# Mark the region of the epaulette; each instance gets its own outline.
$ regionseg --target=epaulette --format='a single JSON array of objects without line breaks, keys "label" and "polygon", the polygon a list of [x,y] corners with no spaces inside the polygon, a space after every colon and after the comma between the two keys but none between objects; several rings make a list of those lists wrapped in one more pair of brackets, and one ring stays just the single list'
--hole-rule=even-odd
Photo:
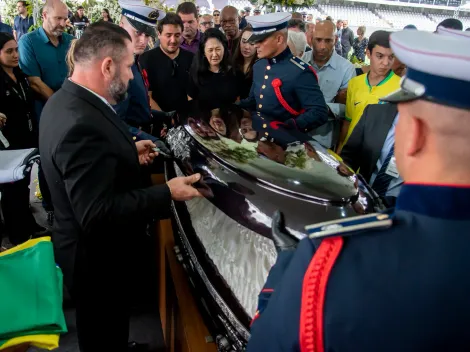
[{"label": "epaulette", "polygon": [[389,214],[381,213],[375,213],[362,216],[355,217],[324,222],[312,225],[306,226],[306,228],[309,238],[314,239],[335,236],[350,235],[356,231],[375,229],[385,229],[392,226],[393,220]]},{"label": "epaulette", "polygon": [[304,70],[307,68],[308,68],[309,64],[305,63],[304,61],[299,58],[295,56],[290,59],[290,62],[294,64],[301,69]]}]

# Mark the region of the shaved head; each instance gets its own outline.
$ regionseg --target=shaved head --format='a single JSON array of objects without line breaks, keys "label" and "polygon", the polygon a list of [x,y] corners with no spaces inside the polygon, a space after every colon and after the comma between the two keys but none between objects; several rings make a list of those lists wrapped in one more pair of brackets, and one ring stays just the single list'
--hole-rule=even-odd
[{"label": "shaved head", "polygon": [[396,155],[398,168],[403,179],[407,182],[430,182],[438,180],[444,183],[470,183],[470,148],[468,148],[468,140],[470,133],[470,111],[442,105],[422,100],[417,100],[407,103],[400,103],[398,107],[399,111],[399,119],[396,129]]},{"label": "shaved head", "polygon": [[226,6],[222,9],[221,14],[220,23],[228,39],[230,40],[238,37],[240,33],[239,28],[239,18],[238,11],[235,7],[231,6]]},{"label": "shaved head", "polygon": [[43,11],[43,28],[50,37],[54,37],[56,38],[60,37],[65,30],[66,24],[68,17],[68,10],[66,5],[62,1],[58,0],[48,0],[45,5]]},{"label": "shaved head", "polygon": [[222,13],[222,17],[224,13],[227,14],[234,14],[238,16],[238,11],[235,7],[231,6],[225,6],[222,10],[221,15]]},{"label": "shaved head", "polygon": [[325,37],[329,37],[334,38],[336,30],[336,28],[333,22],[327,20],[323,20],[316,24],[315,29],[314,37],[319,36],[323,38]]},{"label": "shaved head", "polygon": [[325,21],[321,21],[315,26],[315,30],[312,35],[313,59],[318,66],[321,67],[328,62],[334,51],[334,47],[337,39],[336,36],[336,28],[333,22],[326,20]]},{"label": "shaved head", "polygon": [[50,12],[56,10],[63,11],[64,9],[68,12],[67,5],[60,0],[47,0],[45,5],[43,9],[43,12]]}]

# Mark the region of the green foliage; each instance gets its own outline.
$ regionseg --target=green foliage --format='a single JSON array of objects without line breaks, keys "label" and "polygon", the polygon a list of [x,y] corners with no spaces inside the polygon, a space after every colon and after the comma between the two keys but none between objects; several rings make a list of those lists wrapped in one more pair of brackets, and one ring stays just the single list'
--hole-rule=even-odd
[{"label": "green foliage", "polygon": [[315,4],[315,0],[258,0],[258,5],[262,6],[266,6],[267,8],[271,8],[275,6],[287,7],[292,9],[294,11],[301,8],[310,7],[314,5]]},{"label": "green foliage", "polygon": [[285,165],[291,167],[301,169],[305,169],[306,164],[308,159],[309,159],[305,151],[306,150],[298,150],[295,152],[290,152],[286,153],[286,158]]},{"label": "green foliage", "polygon": [[90,1],[87,7],[84,5],[87,16],[91,22],[96,22],[102,18],[101,14],[104,7],[109,10],[111,18],[113,19],[114,23],[116,23],[119,21],[121,14],[121,8],[119,5],[117,0],[103,0],[105,1],[98,2]]}]

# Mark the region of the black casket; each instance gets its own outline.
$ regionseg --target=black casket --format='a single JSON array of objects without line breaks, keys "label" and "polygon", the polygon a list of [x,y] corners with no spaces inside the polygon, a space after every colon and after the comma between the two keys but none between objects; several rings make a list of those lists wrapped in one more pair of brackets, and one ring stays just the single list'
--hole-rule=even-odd
[{"label": "black casket", "polygon": [[177,255],[186,271],[202,314],[221,351],[242,351],[249,338],[249,326],[257,305],[257,297],[276,258],[276,251],[270,238],[271,216],[277,210],[284,212],[287,229],[299,239],[305,236],[305,226],[382,210],[382,205],[364,181],[338,160],[334,154],[317,143],[310,135],[286,129],[282,125],[270,123],[235,106],[200,112],[179,118],[178,126],[168,131],[167,142],[176,159],[166,162],[165,171],[167,179],[178,176],[202,173],[201,181],[195,185],[206,197],[185,202],[172,202],[173,220]]}]

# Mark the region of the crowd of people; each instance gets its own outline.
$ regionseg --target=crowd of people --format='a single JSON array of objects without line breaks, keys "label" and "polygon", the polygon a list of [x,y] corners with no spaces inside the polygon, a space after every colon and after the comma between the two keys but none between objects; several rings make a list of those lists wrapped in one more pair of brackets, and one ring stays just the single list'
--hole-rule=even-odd
[{"label": "crowd of people", "polygon": [[[365,38],[365,26],[358,27],[356,38],[346,20],[316,19],[307,14],[276,13],[250,16],[250,8],[241,13],[232,5],[202,16],[193,2],[182,2],[172,14],[133,2],[121,2],[122,16],[114,21],[104,8],[102,21],[90,24],[81,6],[72,17],[66,5],[58,0],[48,0],[42,11],[43,26],[29,33],[24,1],[18,2],[19,18],[12,33],[0,32],[0,150],[39,148],[41,159],[38,175],[45,210],[53,230],[57,261],[63,270],[65,282],[77,306],[77,326],[81,351],[122,351],[127,345],[128,309],[116,307],[106,295],[111,291],[118,301],[125,301],[130,288],[119,277],[133,274],[132,256],[122,258],[120,247],[130,233],[144,232],[150,217],[167,214],[171,200],[182,201],[203,196],[192,186],[201,176],[177,177],[164,185],[152,186],[145,182],[140,168],[148,167],[156,156],[171,154],[162,140],[175,118],[175,112],[182,113],[195,109],[212,110],[224,105],[237,104],[250,112],[260,137],[270,140],[281,129],[307,134],[337,155],[354,171],[359,171],[388,208],[394,207],[402,192],[408,194],[407,201],[421,195],[403,182],[438,182],[441,169],[432,171],[426,161],[442,166],[437,147],[443,147],[451,134],[462,149],[468,148],[460,141],[469,120],[468,89],[469,37],[453,19],[442,22],[435,33],[424,33],[408,27],[396,35],[380,30]],[[260,311],[254,326],[251,351],[280,351],[298,343],[300,296],[302,279],[295,273],[283,279],[296,281],[287,286],[276,273],[295,268],[291,261],[294,252],[289,249],[289,262],[281,254],[265,289],[260,296]],[[26,177],[23,181],[1,185],[3,220],[11,243],[15,245],[48,231],[36,223],[29,207],[29,181]],[[282,304],[267,304],[271,296],[294,303],[295,323],[289,325],[283,341],[266,338],[285,321],[277,316],[292,317]],[[434,78],[433,55],[451,60],[440,62],[441,67],[456,61],[465,71],[463,79],[443,70]],[[292,261],[300,256],[302,274],[316,247],[310,242]],[[461,169],[456,177],[443,178],[441,182],[468,185],[470,171]],[[413,53],[430,68],[423,73],[410,53],[422,36],[424,48]],[[452,204],[455,191],[438,190],[449,207],[464,206],[460,199]],[[346,321],[362,314],[360,308],[354,309],[362,291],[358,290],[356,298],[346,310],[351,312]],[[460,132],[437,120],[440,115],[464,126]],[[360,63],[368,57],[369,65],[357,68],[347,59],[351,50]],[[463,44],[454,48],[459,55],[446,57],[453,43],[448,37],[458,38]],[[435,178],[413,177],[411,170],[428,170]],[[280,296],[272,293],[282,282],[282,287],[295,287],[297,295],[281,290]],[[468,212],[457,218],[463,221],[456,226],[468,229]],[[331,241],[331,247],[320,251],[341,250],[342,242]],[[314,341],[305,331],[301,343],[309,347]],[[325,344],[338,345],[328,329]],[[404,97],[385,99],[401,87]],[[71,24],[81,31],[79,35],[66,33]],[[470,162],[465,149],[459,167]],[[353,345],[359,341],[350,336],[341,341]],[[365,338],[359,350],[370,351]],[[445,91],[434,87],[441,79]],[[149,41],[153,36],[156,47],[149,49]],[[368,244],[372,253],[380,244]],[[397,106],[405,98],[414,102]],[[434,40],[435,52],[427,47]],[[113,233],[113,241],[102,233]],[[340,286],[337,293],[348,291]],[[107,333],[113,339],[102,339]]]}]

